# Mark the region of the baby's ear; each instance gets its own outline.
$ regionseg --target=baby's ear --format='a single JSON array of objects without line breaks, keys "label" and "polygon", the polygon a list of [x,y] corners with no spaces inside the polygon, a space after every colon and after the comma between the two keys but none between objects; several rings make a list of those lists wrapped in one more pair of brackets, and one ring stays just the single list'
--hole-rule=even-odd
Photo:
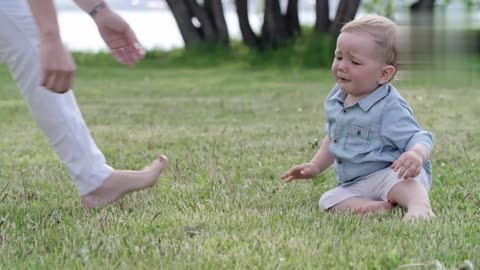
[{"label": "baby's ear", "polygon": [[378,84],[383,84],[388,82],[392,79],[396,72],[396,68],[395,67],[391,65],[388,65],[384,67],[383,66],[382,71],[379,80]]}]

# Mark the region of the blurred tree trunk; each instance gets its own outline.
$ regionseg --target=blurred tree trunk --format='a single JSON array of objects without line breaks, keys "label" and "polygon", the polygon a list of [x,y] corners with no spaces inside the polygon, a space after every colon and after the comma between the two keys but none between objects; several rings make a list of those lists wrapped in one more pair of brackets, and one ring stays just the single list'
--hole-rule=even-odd
[{"label": "blurred tree trunk", "polygon": [[435,0],[420,0],[410,5],[411,17],[410,45],[410,62],[415,65],[430,65],[433,59],[435,43],[434,30],[434,17],[433,10]]},{"label": "blurred tree trunk", "polygon": [[301,34],[301,30],[298,13],[298,0],[290,0],[288,1],[287,10],[285,15],[285,19],[287,27],[287,32],[290,37],[292,37],[298,34]]},{"label": "blurred tree trunk", "polygon": [[279,0],[265,0],[264,21],[262,29],[262,40],[268,44],[272,45],[274,47],[278,47],[279,43],[285,40],[289,37],[287,30],[286,23],[284,19],[285,17],[282,15]]},{"label": "blurred tree trunk", "polygon": [[330,28],[331,22],[329,18],[329,0],[316,0],[316,12],[315,31],[318,33],[326,33],[328,32]]},{"label": "blurred tree trunk", "polygon": [[336,38],[339,34],[341,27],[346,23],[354,19],[357,12],[360,4],[360,0],[341,0],[338,5],[336,15],[334,20],[332,22],[329,18],[329,0],[316,0],[316,19],[315,28],[316,32],[321,34],[326,33],[330,33]]},{"label": "blurred tree trunk", "polygon": [[[228,46],[229,40],[228,28],[226,24],[221,0],[204,0],[202,5],[196,0],[166,0],[167,3],[173,14],[185,43],[185,47],[190,47],[203,44],[222,44]],[[285,14],[282,14],[279,0],[265,0],[264,19],[260,37],[253,31],[249,22],[248,5],[248,0],[235,0],[241,33],[245,44],[249,47],[258,50],[262,50],[267,47],[277,47],[283,42],[292,38],[301,33],[301,29],[298,14],[298,0],[288,0]],[[329,33],[337,37],[342,24],[354,19],[360,4],[360,0],[340,0],[335,18],[332,22],[329,18],[329,0],[316,0],[316,17],[315,30],[319,33]]]},{"label": "blurred tree trunk", "polygon": [[264,20],[261,31],[260,37],[252,30],[248,18],[248,0],[235,0],[240,27],[244,43],[249,47],[260,51],[268,47],[278,47],[283,42],[288,40],[301,33],[301,30],[298,15],[298,0],[289,0],[287,4],[287,9],[284,15],[282,13],[279,0],[265,0],[264,16]]},{"label": "blurred tree trunk", "polygon": [[212,23],[213,23],[214,29],[217,35],[217,39],[221,44],[228,45],[230,40],[227,26],[223,10],[222,0],[205,0],[205,7],[207,11],[209,17]]},{"label": "blurred tree trunk", "polygon": [[254,32],[249,22],[248,5],[248,0],[235,0],[235,4],[239,21],[239,24],[244,44],[248,47],[252,49],[259,50],[259,51],[263,50],[263,44],[261,40]]},{"label": "blurred tree trunk", "polygon": [[417,2],[413,3],[410,7],[410,9],[412,12],[424,10],[422,11],[433,11],[435,0],[418,0]]},{"label": "blurred tree trunk", "polygon": [[360,0],[341,0],[338,6],[335,18],[332,24],[331,23],[330,31],[333,36],[336,37],[338,36],[343,25],[350,21],[354,19],[357,12],[360,4]]},{"label": "blurred tree trunk", "polygon": [[[165,0],[173,14],[178,26],[186,47],[191,47],[203,44],[222,44],[228,47],[229,39],[228,31],[224,16],[223,7],[221,0],[205,0],[203,7],[195,0]],[[198,21],[198,25],[193,24],[195,19]]]},{"label": "blurred tree trunk", "polygon": [[202,39],[201,34],[199,30],[192,22],[193,13],[189,7],[184,0],[166,0],[167,3],[176,21],[180,31],[186,47],[192,46],[193,45],[202,43]]}]

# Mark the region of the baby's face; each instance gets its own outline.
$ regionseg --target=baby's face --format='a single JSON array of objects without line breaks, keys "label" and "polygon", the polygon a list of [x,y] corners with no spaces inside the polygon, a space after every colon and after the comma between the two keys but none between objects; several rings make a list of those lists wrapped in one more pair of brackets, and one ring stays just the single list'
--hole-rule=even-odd
[{"label": "baby's face", "polygon": [[356,98],[360,99],[366,96],[372,92],[381,84],[386,83],[382,79],[382,73],[386,65],[380,61],[380,57],[376,51],[377,45],[375,41],[369,34],[361,32],[344,32],[339,35],[335,52],[335,58],[331,68],[333,76],[338,85],[348,94]]}]

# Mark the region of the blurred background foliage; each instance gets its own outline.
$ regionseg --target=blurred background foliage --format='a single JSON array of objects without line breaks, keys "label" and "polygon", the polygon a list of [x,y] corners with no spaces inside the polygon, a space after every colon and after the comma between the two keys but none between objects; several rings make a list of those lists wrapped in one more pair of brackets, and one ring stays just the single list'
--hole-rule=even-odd
[{"label": "blurred background foliage", "polygon": [[[325,68],[331,65],[336,38],[342,25],[356,17],[369,13],[384,15],[397,22],[400,26],[402,46],[401,66],[408,69],[425,68],[468,70],[472,72],[480,71],[478,65],[480,58],[480,0],[363,0],[311,0],[307,3],[303,0],[232,0],[228,1],[214,0],[167,0],[159,2],[172,12],[185,44],[184,48],[179,48],[167,51],[159,50],[150,50],[141,66],[203,67],[228,65],[252,68],[272,67],[283,68]],[[93,54],[81,52],[74,54],[80,64],[110,64],[114,62],[104,53]],[[224,16],[225,10],[237,12],[241,34],[241,40],[231,38]],[[310,26],[301,25],[298,18],[299,8],[315,8],[315,24]],[[264,14],[261,29],[254,31],[250,24],[251,9]],[[143,1],[134,1],[139,6]]]}]

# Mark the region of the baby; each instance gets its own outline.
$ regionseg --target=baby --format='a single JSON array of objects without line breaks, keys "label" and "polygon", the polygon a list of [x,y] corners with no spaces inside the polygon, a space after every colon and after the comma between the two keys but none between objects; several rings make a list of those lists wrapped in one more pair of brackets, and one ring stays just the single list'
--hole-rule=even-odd
[{"label": "baby", "polygon": [[335,172],[338,185],[321,196],[319,204],[323,210],[335,212],[350,212],[362,214],[381,213],[390,210],[396,203],[406,208],[405,220],[434,218],[428,194],[431,184],[431,164],[429,160],[433,145],[433,138],[430,132],[422,130],[413,116],[411,108],[390,82],[397,71],[398,31],[396,24],[387,18],[374,15],[368,15],[345,24],[337,40],[335,55],[331,70],[336,84],[325,100],[326,128],[327,133],[318,151],[309,163],[294,166],[283,175],[282,179],[287,182],[294,180],[311,178],[327,169],[330,165],[335,164]]}]

